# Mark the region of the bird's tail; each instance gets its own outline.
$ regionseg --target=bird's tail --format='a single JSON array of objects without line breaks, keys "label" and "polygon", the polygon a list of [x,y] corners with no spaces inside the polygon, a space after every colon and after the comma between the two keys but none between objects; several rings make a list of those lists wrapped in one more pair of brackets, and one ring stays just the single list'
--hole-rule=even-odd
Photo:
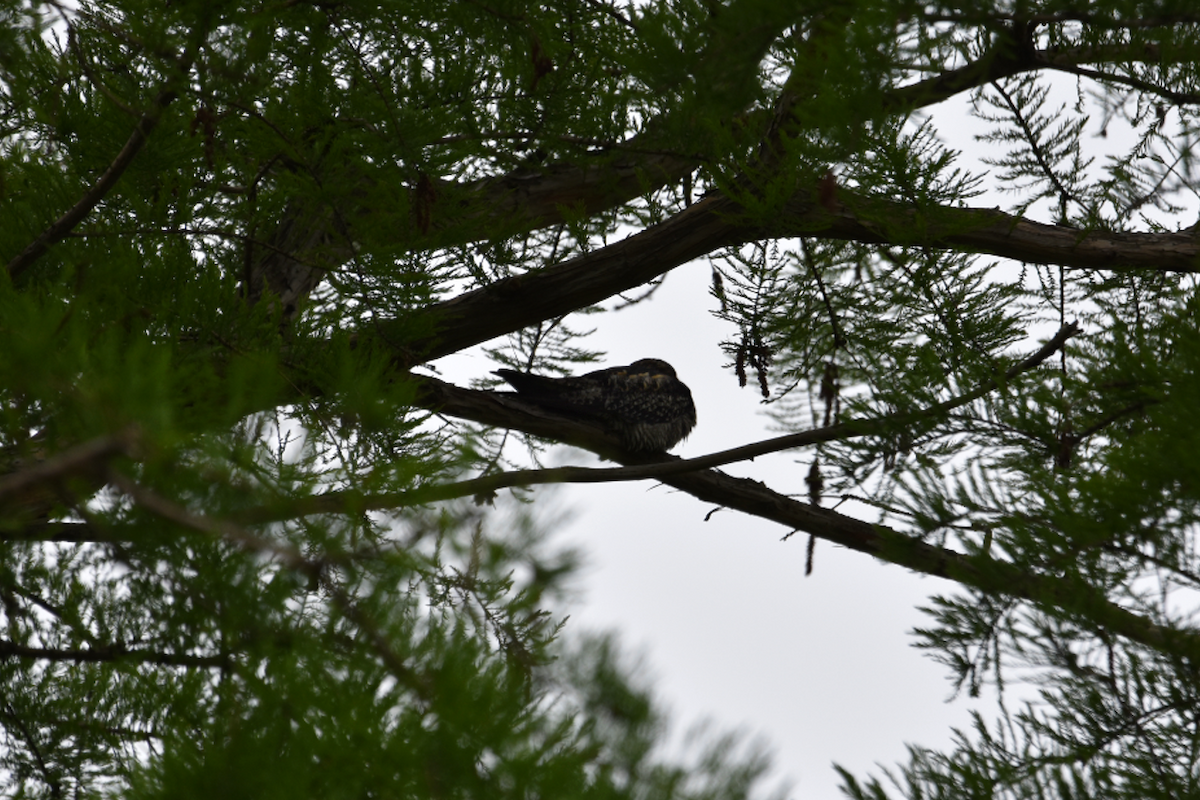
[{"label": "bird's tail", "polygon": [[556,379],[509,369],[499,369],[492,372],[502,378],[521,394],[536,398],[541,397],[548,398],[556,396]]}]

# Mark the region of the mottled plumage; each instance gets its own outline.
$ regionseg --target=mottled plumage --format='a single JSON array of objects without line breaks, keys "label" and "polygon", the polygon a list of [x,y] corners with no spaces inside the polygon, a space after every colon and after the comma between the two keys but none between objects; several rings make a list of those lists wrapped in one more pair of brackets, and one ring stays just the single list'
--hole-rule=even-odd
[{"label": "mottled plumage", "polygon": [[571,416],[580,416],[599,421],[619,435],[626,448],[637,451],[665,451],[686,437],[696,423],[696,411],[689,388],[677,379],[675,371],[668,363],[658,359],[641,359],[628,366],[608,368],[573,377],[555,378],[503,369],[494,371],[516,389],[520,397],[541,407]]}]

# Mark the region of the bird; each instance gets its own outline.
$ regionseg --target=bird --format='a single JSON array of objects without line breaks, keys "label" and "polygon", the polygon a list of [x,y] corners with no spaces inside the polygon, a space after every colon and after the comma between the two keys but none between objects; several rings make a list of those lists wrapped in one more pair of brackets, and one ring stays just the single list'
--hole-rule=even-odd
[{"label": "bird", "polygon": [[575,376],[557,378],[505,369],[493,371],[515,389],[520,398],[547,410],[597,421],[616,434],[626,449],[633,451],[666,451],[684,439],[696,425],[697,416],[690,389],[679,380],[673,367],[662,359],[642,358],[626,366],[612,367]]}]

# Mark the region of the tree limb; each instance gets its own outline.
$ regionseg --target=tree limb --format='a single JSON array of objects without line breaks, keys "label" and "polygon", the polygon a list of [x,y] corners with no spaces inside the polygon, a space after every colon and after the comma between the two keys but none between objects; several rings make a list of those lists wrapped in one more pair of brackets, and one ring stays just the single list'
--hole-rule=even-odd
[{"label": "tree limb", "polygon": [[150,663],[165,666],[178,666],[198,668],[223,668],[228,666],[229,658],[223,655],[197,655],[131,648],[123,643],[117,643],[83,649],[63,649],[30,647],[6,641],[0,641],[0,659],[19,658],[46,661],[67,661],[78,663],[121,662]]},{"label": "tree limb", "polygon": [[[415,201],[427,205],[428,218],[397,237],[411,240],[414,248],[426,250],[474,241],[501,231],[513,235],[562,222],[581,213],[592,215],[614,208],[686,176],[705,160],[703,153],[681,153],[662,145],[662,141],[677,141],[680,127],[690,122],[698,104],[723,120],[731,120],[745,109],[752,94],[744,85],[755,79],[763,56],[782,30],[794,23],[801,10],[760,0],[738,0],[710,21],[706,47],[690,55],[692,67],[678,72],[694,76],[686,84],[690,99],[676,116],[648,120],[643,133],[619,145],[620,158],[610,158],[603,150],[589,154],[592,163],[520,170],[463,186],[428,178],[424,192],[418,182]],[[291,314],[326,275],[348,261],[355,250],[346,224],[360,218],[369,225],[377,215],[374,208],[333,208],[320,200],[291,204],[270,239],[273,248],[291,254],[282,258],[272,253],[252,264],[246,279],[248,300],[255,303],[266,290],[281,300],[284,311]],[[375,173],[357,172],[348,179],[360,195],[376,185]]]},{"label": "tree limb", "polygon": [[[1051,70],[1084,75],[1095,80],[1129,84],[1123,77],[1094,70],[1081,71],[1081,64],[1142,62],[1162,63],[1162,52],[1156,45],[1149,43],[1098,46],[1092,45],[1073,48],[1050,48],[1022,53],[1011,40],[1005,40],[970,62],[927,79],[895,88],[884,96],[884,109],[890,112],[905,112],[939,103],[963,92],[984,86],[995,81],[1033,71]],[[1137,82],[1137,89],[1168,98],[1180,95],[1167,87],[1159,87],[1147,82]]]},{"label": "tree limb", "polygon": [[[971,391],[927,408],[876,419],[853,420],[809,431],[785,435],[699,457],[615,468],[565,467],[508,471],[446,484],[433,484],[406,491],[366,494],[353,490],[331,491],[314,496],[296,498],[276,505],[243,510],[232,516],[241,524],[259,524],[317,514],[361,512],[411,506],[469,496],[491,496],[499,489],[553,483],[590,483],[658,479],[747,460],[782,450],[880,433],[886,430],[938,418],[995,390],[998,386],[1043,363],[1079,331],[1077,325],[1067,325],[1035,353],[1009,368],[1001,379],[988,380]],[[460,389],[432,378],[418,376],[419,397],[438,411],[447,411],[435,397],[461,404],[472,398],[471,420],[491,415],[489,424],[526,430],[536,425],[548,437],[581,441],[587,437],[608,437],[603,431],[591,432],[592,424],[548,412],[514,394]],[[616,440],[583,446],[611,451]],[[509,422],[498,419],[510,412]]]},{"label": "tree limb", "polygon": [[766,227],[747,223],[740,205],[722,193],[714,193],[663,222],[618,242],[547,268],[503,279],[425,309],[434,335],[411,342],[404,342],[411,320],[379,322],[372,333],[400,351],[399,364],[408,368],[596,303],[651,280],[719,248],[773,237],[810,236],[903,246],[964,249],[1031,263],[1048,263],[1084,269],[1143,270],[1200,272],[1200,244],[1191,232],[1165,233],[1126,233],[1082,230],[1036,222],[990,209],[940,207],[917,210],[910,205],[838,189],[838,206],[832,211],[818,201],[800,197],[786,204]]},{"label": "tree limb", "polygon": [[7,268],[10,279],[15,281],[45,252],[69,233],[106,197],[144,146],[151,132],[161,119],[167,108],[177,97],[178,85],[190,70],[205,32],[198,30],[193,32],[192,42],[174,67],[176,74],[167,79],[158,93],[150,110],[142,114],[125,144],[105,171],[79,201],[56,220],[20,253],[9,261]]},{"label": "tree limb", "polygon": [[1105,269],[1117,272],[1148,271],[1200,273],[1200,244],[1190,230],[1171,233],[1139,233],[1087,230],[1036,222],[995,209],[940,207],[920,209],[890,200],[859,195],[839,188],[838,199],[843,207],[832,213],[819,203],[797,196],[764,232],[774,236],[811,235],[834,239],[901,246],[945,248],[1009,258],[1027,263],[1059,265],[1077,269]]},{"label": "tree limb", "polygon": [[[1175,652],[1200,660],[1200,632],[1164,627],[1113,603],[1083,580],[1033,573],[1016,564],[997,560],[986,554],[972,556],[929,544],[922,539],[882,525],[865,522],[828,509],[804,503],[773,490],[758,481],[730,476],[714,469],[657,475],[661,482],[691,494],[698,499],[775,522],[920,573],[951,580],[983,592],[1000,594],[1028,601],[1045,610],[1083,620],[1160,651]],[[436,402],[442,412],[492,425],[502,418],[505,425],[541,436],[551,427],[544,416],[530,415],[529,425],[514,423],[521,410],[494,393],[462,389],[431,379],[421,379],[421,402]],[[666,454],[633,454],[622,452],[593,425],[561,419],[556,422],[558,432],[576,427],[575,435],[564,437],[569,444],[584,447],[622,464],[678,464],[679,458]]]},{"label": "tree limb", "polygon": [[0,512],[16,516],[39,517],[61,501],[60,487],[67,480],[83,480],[93,492],[103,485],[102,474],[105,466],[112,458],[128,453],[136,444],[138,434],[135,428],[128,428],[116,434],[102,436],[67,449],[27,467],[18,460],[8,463],[9,473],[0,476]]},{"label": "tree limb", "polygon": [[[525,169],[463,185],[441,180],[431,181],[428,230],[423,233],[414,226],[397,237],[424,251],[475,241],[484,232],[517,235],[565,221],[570,215],[602,213],[682,179],[707,161],[703,153],[665,152],[658,143],[661,130],[672,125],[666,118],[647,125],[646,131],[612,148],[621,157],[606,159],[601,152],[592,153],[593,163]],[[269,238],[267,252],[252,264],[247,280],[247,298],[255,303],[266,290],[279,299],[286,313],[293,313],[326,275],[349,261],[356,251],[348,228],[370,224],[378,215],[375,209],[355,205],[354,197],[364,195],[376,186],[375,178],[362,174],[346,208],[335,209],[320,201],[291,204]],[[1078,64],[1135,57],[1158,61],[1159,53],[1153,46],[1059,48],[1025,54],[1003,41],[978,60],[931,78],[885,92],[881,109],[886,113],[907,113],[999,79],[1038,69],[1074,70]],[[853,220],[841,220],[833,226],[811,207],[808,187],[798,187],[791,222],[806,234],[871,242],[888,240]],[[719,231],[710,249],[752,241],[768,235],[756,226]],[[669,237],[697,223],[692,205],[662,224],[660,234]],[[1004,251],[994,235],[980,242],[980,252],[1023,258]],[[1043,264],[1054,258],[1043,246],[1031,248],[1036,257],[1023,259]],[[790,114],[796,102],[786,91],[776,114]],[[637,285],[640,281],[601,295],[591,303]],[[1014,219],[977,221],[985,227]],[[1194,251],[1185,266],[1173,268],[1192,271]],[[948,223],[950,227],[963,227],[962,216]],[[786,128],[792,136],[799,130],[794,120]],[[688,260],[710,252],[690,250]],[[1120,82],[1120,76],[1092,76]],[[768,120],[768,131],[780,123]]]}]

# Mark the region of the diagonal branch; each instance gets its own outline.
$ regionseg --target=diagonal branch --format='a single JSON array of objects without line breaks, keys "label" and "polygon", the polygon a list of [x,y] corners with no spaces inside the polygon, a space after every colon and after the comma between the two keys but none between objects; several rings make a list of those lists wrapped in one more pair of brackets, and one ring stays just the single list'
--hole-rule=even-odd
[{"label": "diagonal branch", "polygon": [[[649,137],[641,134],[614,147],[615,157],[581,165],[553,165],[539,170],[525,169],[463,185],[445,181],[431,181],[427,203],[428,230],[423,234],[417,224],[398,232],[396,239],[410,242],[414,249],[428,250],[470,242],[499,228],[515,235],[559,224],[580,214],[598,214],[681,180],[700,166],[703,160],[695,155],[655,152],[636,152]],[[324,200],[309,197],[295,200],[286,210],[270,236],[263,255],[252,264],[247,277],[247,298],[253,304],[267,291],[280,299],[282,308],[293,312],[327,275],[348,262],[357,251],[348,229],[375,224],[378,209],[350,202],[335,211]],[[352,198],[378,189],[374,176],[362,176]]]},{"label": "diagonal branch", "polygon": [[[712,194],[662,223],[623,240],[549,268],[496,281],[488,286],[433,305],[424,312],[435,335],[402,345],[400,363],[410,367],[604,300],[657,278],[674,268],[721,247],[752,239],[734,219],[740,207],[722,194]],[[404,342],[405,331],[410,329],[407,319],[395,324],[382,319],[371,334],[394,346]]]},{"label": "diagonal branch", "polygon": [[722,193],[714,193],[666,221],[613,244],[547,268],[498,281],[427,308],[425,312],[434,335],[405,344],[411,320],[379,322],[372,334],[399,351],[399,364],[407,367],[437,358],[599,302],[651,280],[719,248],[767,238],[809,236],[892,245],[967,250],[1034,263],[1046,263],[1086,269],[1139,270],[1194,272],[1199,270],[1200,244],[1191,233],[1127,233],[1083,230],[1035,222],[992,209],[941,207],[918,210],[907,204],[839,189],[837,209],[831,210],[801,190],[767,226],[747,222],[740,205]]},{"label": "diagonal branch", "polygon": [[53,245],[70,233],[110,192],[144,146],[151,132],[161,119],[167,108],[177,98],[178,86],[190,71],[206,31],[196,30],[187,49],[174,67],[175,74],[168,78],[157,95],[151,109],[142,114],[125,144],[105,171],[80,200],[57,219],[19,254],[9,261],[7,268],[10,279],[16,280]]},{"label": "diagonal branch", "polygon": [[102,468],[109,459],[128,452],[136,436],[135,432],[128,430],[122,433],[99,437],[61,452],[34,466],[0,477],[0,502],[8,501],[10,496],[20,494],[38,485],[60,481],[72,476],[93,473]]},{"label": "diagonal branch", "polygon": [[129,427],[115,434],[98,437],[55,454],[27,467],[20,458],[8,457],[5,467],[11,471],[0,476],[0,512],[15,518],[35,519],[44,516],[49,510],[62,501],[62,487],[70,482],[73,488],[79,488],[79,484],[86,486],[85,493],[90,493],[102,487],[104,467],[114,458],[129,454],[137,445],[139,434],[136,427]]},{"label": "diagonal branch", "polygon": [[[298,498],[275,505],[242,510],[233,516],[241,524],[257,524],[319,514],[373,511],[411,506],[469,496],[488,497],[500,489],[539,484],[612,482],[657,479],[748,460],[774,452],[831,441],[873,435],[894,428],[938,419],[951,411],[979,399],[1020,374],[1036,368],[1066,344],[1080,329],[1073,324],[1065,326],[1035,353],[1010,367],[1001,378],[989,380],[972,390],[927,408],[876,419],[854,420],[809,431],[785,435],[691,459],[680,459],[614,468],[565,467],[508,471],[446,484],[433,484],[406,491],[366,494],[353,490],[328,491],[319,495]],[[431,392],[466,393],[478,397],[479,408],[492,403],[498,416],[511,408],[512,421],[489,423],[528,430],[530,418],[542,414],[548,421],[551,415],[509,393],[476,392],[456,388],[432,378],[419,377],[424,401],[445,412],[431,397]],[[556,420],[569,437],[578,420],[562,417]],[[480,421],[481,412],[477,409],[470,418]]]},{"label": "diagonal branch", "polygon": [[16,280],[42,255],[54,244],[63,238],[88,215],[91,211],[111,190],[145,144],[150,133],[157,124],[166,108],[177,97],[174,90],[163,90],[157,97],[154,108],[141,116],[125,145],[102,175],[80,200],[49,226],[19,254],[10,260],[6,268],[11,279]]},{"label": "diagonal branch", "polygon": [[[1049,612],[1082,620],[1159,651],[1182,654],[1200,660],[1200,631],[1165,627],[1117,605],[1088,583],[1074,578],[1035,573],[1013,563],[994,559],[989,554],[969,555],[927,543],[920,538],[886,526],[866,522],[823,508],[803,503],[771,489],[759,481],[730,476],[714,469],[659,476],[663,483],[686,492],[703,501],[738,510],[829,541],[916,572],[951,580],[978,591],[1026,600]],[[435,401],[441,412],[490,424],[502,417],[508,426],[542,436],[550,426],[545,418],[531,414],[527,424],[514,424],[515,408],[500,395],[458,388],[430,379],[422,379],[421,402]],[[674,464],[678,458],[665,454],[631,454],[619,452],[593,425],[576,424],[575,436],[563,437],[571,444],[584,447],[625,464]],[[559,419],[558,430],[568,430],[573,423]]]}]

